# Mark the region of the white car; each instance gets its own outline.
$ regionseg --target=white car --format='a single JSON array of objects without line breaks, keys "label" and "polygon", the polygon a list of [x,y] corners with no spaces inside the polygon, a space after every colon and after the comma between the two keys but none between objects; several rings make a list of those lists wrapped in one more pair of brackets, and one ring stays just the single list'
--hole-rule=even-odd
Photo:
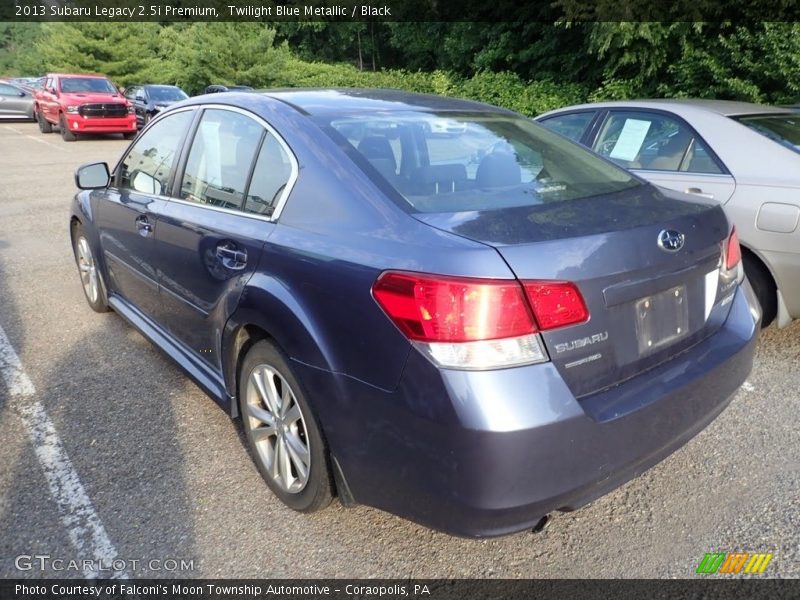
[{"label": "white car", "polygon": [[655,184],[720,202],[735,225],[742,246],[745,271],[763,307],[763,327],[776,318],[779,328],[800,317],[800,115],[790,109],[740,102],[705,100],[645,100],[608,102],[567,107],[540,115],[536,120],[545,126],[582,144]]}]

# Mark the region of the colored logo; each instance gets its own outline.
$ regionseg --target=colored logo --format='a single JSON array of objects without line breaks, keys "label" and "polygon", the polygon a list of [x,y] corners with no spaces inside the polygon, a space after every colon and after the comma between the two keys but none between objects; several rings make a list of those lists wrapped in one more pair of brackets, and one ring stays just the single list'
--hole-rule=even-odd
[{"label": "colored logo", "polygon": [[716,573],[733,574],[743,573],[750,574],[763,573],[774,555],[771,553],[748,553],[744,552],[732,553],[718,552],[720,553],[706,553],[697,568],[696,572],[700,574],[712,574]]},{"label": "colored logo", "polygon": [[663,250],[672,253],[677,252],[684,246],[685,236],[681,233],[674,230],[662,230],[658,236],[657,242],[659,247]]}]

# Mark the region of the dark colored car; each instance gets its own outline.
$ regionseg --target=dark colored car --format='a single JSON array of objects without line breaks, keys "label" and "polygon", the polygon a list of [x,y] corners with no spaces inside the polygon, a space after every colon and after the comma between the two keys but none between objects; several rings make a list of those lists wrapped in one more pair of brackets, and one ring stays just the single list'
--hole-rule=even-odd
[{"label": "dark colored car", "polygon": [[32,93],[21,86],[13,83],[0,81],[0,119],[24,119],[35,120],[34,98]]},{"label": "dark colored car", "polygon": [[159,112],[174,103],[187,99],[188,95],[179,87],[171,85],[146,84],[130,86],[124,90],[124,96],[133,105],[137,122],[137,127],[141,129],[145,125]]},{"label": "dark colored car", "polygon": [[217,93],[229,92],[234,91],[255,91],[251,86],[243,85],[229,85],[213,84],[206,87],[205,92],[206,94]]},{"label": "dark colored car", "polygon": [[[95,311],[112,308],[167,353],[232,416],[241,415],[254,458],[269,487],[287,505],[302,512],[323,508],[337,493],[344,503],[364,503],[452,533],[470,536],[500,535],[531,527],[551,510],[573,510],[633,478],[687,442],[721,412],[751,370],[760,318],[757,301],[743,275],[737,237],[719,206],[647,184],[612,163],[514,113],[478,103],[390,91],[360,90],[295,90],[195,98],[173,106],[148,124],[110,173],[104,162],[82,166],[77,173],[70,231],[86,297]],[[461,134],[433,135],[427,125],[433,117],[463,123]]]}]

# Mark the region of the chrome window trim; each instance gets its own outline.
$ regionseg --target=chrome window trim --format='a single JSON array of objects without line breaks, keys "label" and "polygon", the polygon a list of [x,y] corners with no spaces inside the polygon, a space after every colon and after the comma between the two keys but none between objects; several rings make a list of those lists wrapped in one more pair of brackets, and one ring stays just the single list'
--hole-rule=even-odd
[{"label": "chrome window trim", "polygon": [[[273,135],[289,158],[291,172],[284,188],[274,207],[273,213],[269,217],[247,212],[242,209],[228,209],[185,200],[175,197],[169,197],[169,201],[196,207],[200,207],[210,210],[273,223],[277,221],[298,178],[299,172],[299,164],[295,155],[286,142],[270,124],[262,118],[247,110],[223,104],[202,104],[170,111],[164,114],[173,114],[179,110],[196,109],[218,109],[238,113],[250,118],[258,123],[267,130],[268,134]],[[185,172],[180,172],[181,178]],[[187,150],[191,152],[191,145]]]}]

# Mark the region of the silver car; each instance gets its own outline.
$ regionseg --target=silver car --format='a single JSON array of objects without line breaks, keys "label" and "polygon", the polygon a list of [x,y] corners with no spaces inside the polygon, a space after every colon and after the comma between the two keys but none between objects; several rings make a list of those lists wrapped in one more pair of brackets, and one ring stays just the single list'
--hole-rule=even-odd
[{"label": "silver car", "polygon": [[0,81],[0,119],[26,119],[35,120],[33,106],[33,96],[31,92],[22,88],[21,86],[4,81]]},{"label": "silver car", "polygon": [[547,127],[585,145],[655,184],[720,202],[736,227],[743,252],[744,268],[763,308],[763,326],[777,318],[778,327],[783,327],[800,316],[800,144],[800,115],[790,109],[740,102],[705,100],[647,100],[610,102],[573,106],[545,113],[535,119]]}]

